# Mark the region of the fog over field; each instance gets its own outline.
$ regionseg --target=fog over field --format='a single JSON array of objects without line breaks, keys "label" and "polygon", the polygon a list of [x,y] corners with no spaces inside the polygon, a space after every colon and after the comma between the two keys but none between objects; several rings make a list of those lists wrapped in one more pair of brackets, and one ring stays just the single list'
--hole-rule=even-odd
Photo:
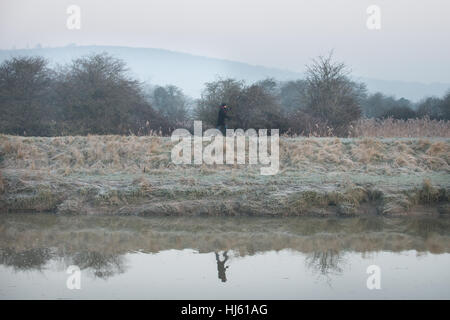
[{"label": "fog over field", "polygon": [[[199,98],[205,83],[217,80],[219,77],[241,79],[250,83],[262,80],[268,77],[281,81],[301,79],[305,77],[304,73],[234,61],[193,55],[185,53],[153,48],[138,48],[114,46],[77,46],[73,44],[64,47],[50,48],[42,48],[7,50],[0,50],[0,62],[14,56],[42,56],[48,59],[51,64],[61,64],[68,63],[73,59],[95,53],[101,53],[106,52],[125,61],[129,67],[131,72],[136,78],[154,85],[174,85],[183,89],[184,93],[194,98]],[[399,98],[403,97],[415,102],[426,96],[443,96],[450,87],[450,83],[428,83],[417,81],[392,81],[363,77],[356,75],[352,78],[359,82],[364,82],[367,86],[369,92],[381,92],[388,95],[393,95]]]},{"label": "fog over field", "polygon": [[[63,1],[41,0],[38,7],[31,0],[18,0],[0,2],[0,50],[35,48],[46,48],[32,51],[0,51],[0,60],[15,54],[41,54],[57,62],[66,62],[72,58],[91,51],[106,51],[125,60],[135,74],[143,80],[159,85],[173,84],[182,88],[189,95],[197,99],[205,82],[215,80],[216,75],[254,81],[269,76],[282,80],[303,78],[305,67],[314,58],[334,50],[335,58],[351,66],[355,79],[366,83],[370,92],[380,92],[415,101],[429,95],[442,96],[450,84],[450,48],[448,41],[450,2],[445,0],[413,1],[402,0],[394,1],[380,0],[375,3],[368,0],[307,1],[235,0],[189,0],[116,1],[98,0]],[[368,6],[376,4],[380,9],[380,30],[371,30],[367,28]],[[80,29],[67,28],[68,7],[74,4],[80,8]],[[76,43],[79,47],[59,48]]]}]

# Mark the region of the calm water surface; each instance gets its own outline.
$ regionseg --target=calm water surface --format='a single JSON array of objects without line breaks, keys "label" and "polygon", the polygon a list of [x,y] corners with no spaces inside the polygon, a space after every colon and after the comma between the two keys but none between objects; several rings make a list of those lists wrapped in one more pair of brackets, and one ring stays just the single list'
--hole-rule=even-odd
[{"label": "calm water surface", "polygon": [[[53,215],[3,214],[0,218],[0,299],[270,299],[450,299],[450,229],[448,220],[435,218],[399,219],[369,218],[335,219],[291,218],[165,218],[115,217],[58,217]],[[366,282],[370,275],[366,272],[369,265],[378,265],[381,271],[381,290],[368,290]],[[81,271],[80,279],[81,289],[68,290],[66,283],[69,276],[66,271],[69,265],[77,265]]]}]

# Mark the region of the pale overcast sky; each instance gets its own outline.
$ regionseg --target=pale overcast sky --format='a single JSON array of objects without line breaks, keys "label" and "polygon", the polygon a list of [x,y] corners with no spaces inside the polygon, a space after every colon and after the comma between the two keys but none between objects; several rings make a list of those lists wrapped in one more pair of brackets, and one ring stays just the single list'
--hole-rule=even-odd
[{"label": "pale overcast sky", "polygon": [[[111,45],[160,48],[298,71],[303,71],[305,61],[334,49],[337,58],[348,63],[357,75],[390,80],[405,80],[427,82],[450,82],[450,0],[237,0],[14,0],[0,0],[0,49],[34,47],[38,43],[44,46],[61,46],[73,43],[80,45]],[[381,8],[381,30],[370,30],[366,27],[367,7],[374,4]],[[67,30],[67,7],[73,4],[81,7],[81,30]]]}]

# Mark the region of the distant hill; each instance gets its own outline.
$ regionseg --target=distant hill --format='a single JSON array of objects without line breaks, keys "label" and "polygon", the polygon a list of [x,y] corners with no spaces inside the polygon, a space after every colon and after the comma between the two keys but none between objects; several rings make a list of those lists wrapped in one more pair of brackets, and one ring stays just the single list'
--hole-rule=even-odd
[{"label": "distant hill", "polygon": [[[152,48],[139,48],[108,46],[65,46],[67,47],[8,50],[0,50],[0,62],[12,56],[25,55],[39,55],[48,59],[52,63],[65,63],[70,61],[74,58],[93,53],[107,52],[116,57],[125,60],[133,75],[143,81],[159,85],[172,84],[182,88],[185,93],[195,98],[199,97],[205,83],[216,79],[220,77],[225,78],[230,77],[252,82],[271,77],[281,81],[304,78],[301,73],[232,61],[192,55],[184,53]],[[418,82],[388,81],[354,76],[356,80],[365,82],[370,92],[379,91],[399,98],[404,97],[413,101],[432,95],[441,96],[450,88],[450,84],[442,83],[436,83],[426,84]]]}]

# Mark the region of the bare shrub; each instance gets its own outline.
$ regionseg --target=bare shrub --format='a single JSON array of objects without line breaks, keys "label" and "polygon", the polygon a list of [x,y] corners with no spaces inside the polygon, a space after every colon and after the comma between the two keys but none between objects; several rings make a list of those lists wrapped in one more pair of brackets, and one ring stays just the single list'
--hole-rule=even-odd
[{"label": "bare shrub", "polygon": [[305,94],[305,107],[304,111],[313,117],[320,119],[333,129],[336,134],[340,136],[347,136],[349,125],[354,121],[360,118],[361,114],[361,103],[366,94],[366,89],[364,85],[356,83],[350,80],[349,75],[349,71],[344,63],[340,63],[332,61],[332,53],[327,57],[320,57],[307,67],[307,72]]}]

